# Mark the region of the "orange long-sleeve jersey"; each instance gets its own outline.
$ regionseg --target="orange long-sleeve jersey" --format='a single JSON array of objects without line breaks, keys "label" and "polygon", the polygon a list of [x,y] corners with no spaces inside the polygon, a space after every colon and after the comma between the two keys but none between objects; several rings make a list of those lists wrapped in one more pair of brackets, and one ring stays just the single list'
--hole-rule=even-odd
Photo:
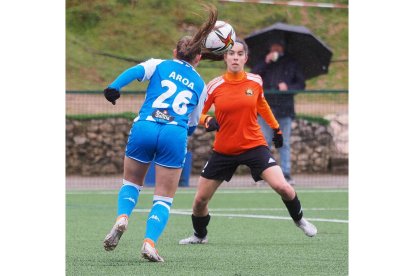
[{"label": "orange long-sleeve jersey", "polygon": [[214,103],[215,111],[215,116],[220,128],[216,135],[214,145],[214,150],[220,153],[228,155],[238,155],[252,148],[262,145],[267,145],[257,120],[257,114],[259,113],[271,128],[278,128],[279,125],[264,97],[261,76],[254,74],[242,71],[235,74],[228,72],[221,76],[214,79],[207,84],[207,97],[200,121],[202,125],[210,108]]}]

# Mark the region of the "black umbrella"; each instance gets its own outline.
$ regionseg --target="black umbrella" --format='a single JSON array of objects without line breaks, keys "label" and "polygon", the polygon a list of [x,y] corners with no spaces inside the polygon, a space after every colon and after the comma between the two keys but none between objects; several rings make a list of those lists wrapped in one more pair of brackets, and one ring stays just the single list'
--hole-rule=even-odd
[{"label": "black umbrella", "polygon": [[288,25],[287,24],[279,22],[263,29],[256,31],[245,37],[245,41],[249,47],[249,59],[247,65],[253,67],[259,60],[263,60],[268,52],[271,42],[283,40],[285,43],[285,51],[295,58],[302,68],[306,79],[309,79],[328,72],[328,68],[332,57],[332,51],[326,44],[314,35],[310,30],[303,26]]}]

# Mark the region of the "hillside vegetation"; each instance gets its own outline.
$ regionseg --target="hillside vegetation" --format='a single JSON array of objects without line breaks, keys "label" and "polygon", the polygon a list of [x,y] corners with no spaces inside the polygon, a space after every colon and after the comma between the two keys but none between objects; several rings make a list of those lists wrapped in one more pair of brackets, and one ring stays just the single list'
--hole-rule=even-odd
[{"label": "hillside vegetation", "polygon": [[[199,1],[189,0],[174,1],[170,0],[66,0],[66,90],[103,90],[120,72],[137,63],[129,60],[145,60],[152,57],[168,59],[172,57],[172,50],[180,37],[187,34],[192,34],[196,28],[202,24],[206,16]],[[253,31],[270,25],[279,21],[295,25],[304,25],[325,42],[332,50],[334,54],[329,69],[329,73],[307,81],[307,89],[348,89],[348,9],[343,9],[291,7],[263,4],[222,3],[218,1],[207,1],[216,5],[219,11],[219,19],[227,21],[235,28],[237,36],[243,38]],[[197,69],[207,82],[224,71],[223,62],[202,61]],[[144,90],[147,85],[135,82],[123,89],[128,90]],[[312,1],[315,2],[335,3],[348,4],[348,1],[336,0]]]}]

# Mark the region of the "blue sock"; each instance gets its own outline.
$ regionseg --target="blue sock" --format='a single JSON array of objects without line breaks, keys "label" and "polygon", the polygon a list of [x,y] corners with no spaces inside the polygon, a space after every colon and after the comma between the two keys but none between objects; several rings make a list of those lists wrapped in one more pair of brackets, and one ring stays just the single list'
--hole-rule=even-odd
[{"label": "blue sock", "polygon": [[148,216],[146,230],[145,238],[151,239],[155,243],[157,242],[167,224],[169,218],[170,208],[173,202],[173,198],[165,197],[154,195],[152,208]]},{"label": "blue sock", "polygon": [[118,217],[121,215],[126,215],[129,217],[137,203],[139,195],[141,188],[140,186],[123,179],[123,185],[120,190],[118,196],[118,214],[117,212]]}]

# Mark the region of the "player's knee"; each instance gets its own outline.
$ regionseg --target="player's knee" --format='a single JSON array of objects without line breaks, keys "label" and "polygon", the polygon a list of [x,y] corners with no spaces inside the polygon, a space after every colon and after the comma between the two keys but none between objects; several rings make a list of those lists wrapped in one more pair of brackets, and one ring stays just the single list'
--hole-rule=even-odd
[{"label": "player's knee", "polygon": [[278,194],[282,196],[282,198],[288,198],[292,197],[295,193],[294,189],[292,188],[290,184],[285,181],[281,181],[271,186]]},{"label": "player's knee", "polygon": [[198,196],[196,197],[195,198],[193,204],[193,209],[202,209],[206,207],[204,206],[207,206],[209,199],[206,197],[202,197]]},{"label": "player's knee", "polygon": [[285,184],[281,185],[280,190],[278,193],[280,194],[282,198],[290,200],[294,198],[295,194],[296,194],[295,191],[291,185],[287,183],[283,183]]}]

